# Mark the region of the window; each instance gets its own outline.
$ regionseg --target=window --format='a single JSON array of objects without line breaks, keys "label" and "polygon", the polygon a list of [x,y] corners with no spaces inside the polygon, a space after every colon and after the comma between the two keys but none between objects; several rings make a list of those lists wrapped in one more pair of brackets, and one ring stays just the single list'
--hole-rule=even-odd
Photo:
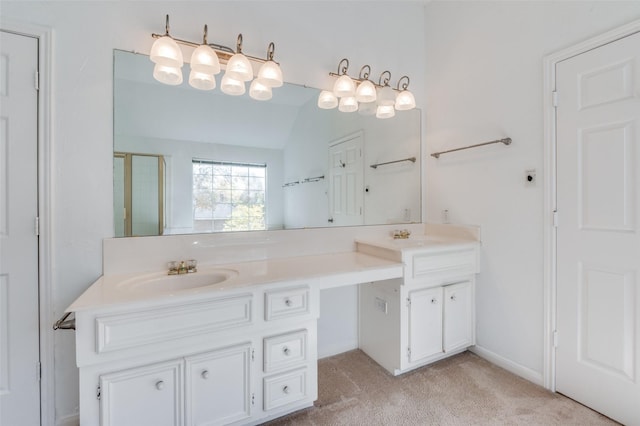
[{"label": "window", "polygon": [[254,230],[266,230],[266,210],[265,206],[266,192],[266,164],[253,164],[211,161],[193,159],[193,206],[194,232],[216,232]]}]

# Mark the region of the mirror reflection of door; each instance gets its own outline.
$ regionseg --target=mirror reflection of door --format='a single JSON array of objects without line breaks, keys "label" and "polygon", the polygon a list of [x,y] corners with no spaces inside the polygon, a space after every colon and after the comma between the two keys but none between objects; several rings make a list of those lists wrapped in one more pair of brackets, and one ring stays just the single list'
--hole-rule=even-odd
[{"label": "mirror reflection of door", "polygon": [[116,237],[162,235],[164,230],[165,170],[165,161],[162,155],[123,153],[117,152],[114,156],[114,224]]},{"label": "mirror reflection of door", "polygon": [[329,145],[329,188],[330,216],[328,220],[329,225],[340,226],[364,225],[363,204],[363,191],[364,187],[363,180],[364,171],[363,166],[363,132],[359,132],[334,141]]}]

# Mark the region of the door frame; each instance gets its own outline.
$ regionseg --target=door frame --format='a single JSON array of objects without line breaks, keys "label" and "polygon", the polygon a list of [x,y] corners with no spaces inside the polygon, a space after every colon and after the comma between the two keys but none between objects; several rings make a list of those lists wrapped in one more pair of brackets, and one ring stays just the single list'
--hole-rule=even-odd
[{"label": "door frame", "polygon": [[544,135],[543,166],[545,171],[543,184],[544,204],[544,215],[543,219],[544,229],[543,241],[544,271],[544,302],[543,383],[544,387],[554,392],[556,388],[555,378],[556,374],[555,342],[556,319],[557,310],[556,299],[557,283],[556,279],[557,261],[557,255],[556,248],[557,240],[555,212],[557,208],[557,196],[556,191],[557,175],[556,152],[556,109],[554,105],[556,101],[554,95],[556,88],[556,65],[560,62],[613,42],[636,33],[640,32],[640,19],[572,46],[543,57],[543,103]]},{"label": "door frame", "polygon": [[38,39],[38,67],[39,77],[37,131],[38,214],[39,222],[38,261],[39,319],[40,365],[41,371],[40,392],[41,426],[55,425],[54,332],[52,328],[55,312],[52,302],[52,184],[53,177],[52,156],[52,28],[0,18],[0,29],[22,36]]}]

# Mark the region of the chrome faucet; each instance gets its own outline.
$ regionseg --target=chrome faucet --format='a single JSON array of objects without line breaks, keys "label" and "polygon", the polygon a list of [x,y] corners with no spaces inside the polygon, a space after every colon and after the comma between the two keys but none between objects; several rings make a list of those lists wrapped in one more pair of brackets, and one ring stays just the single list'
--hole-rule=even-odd
[{"label": "chrome faucet", "polygon": [[177,275],[197,272],[197,261],[193,259],[185,261],[172,261],[168,262],[168,275]]}]

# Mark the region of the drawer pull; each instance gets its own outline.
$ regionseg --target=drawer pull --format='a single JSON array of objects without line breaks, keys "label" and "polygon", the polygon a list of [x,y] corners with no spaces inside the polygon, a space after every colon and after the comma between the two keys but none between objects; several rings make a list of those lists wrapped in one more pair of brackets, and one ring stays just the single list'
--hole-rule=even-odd
[{"label": "drawer pull", "polygon": [[207,379],[208,379],[210,374],[208,370],[204,370],[203,372],[202,370],[201,377],[206,380]]},{"label": "drawer pull", "polygon": [[164,389],[165,385],[164,381],[161,380],[161,381],[156,382],[155,386],[157,390],[161,390]]},{"label": "drawer pull", "polygon": [[452,301],[456,301],[456,295],[454,294],[450,296],[450,300]]},{"label": "drawer pull", "polygon": [[287,347],[286,346],[283,348],[283,352],[285,356],[289,356],[291,352],[291,350]]},{"label": "drawer pull", "polygon": [[289,389],[288,385],[284,385],[286,386],[283,386],[282,391],[284,394],[288,394],[289,393]]},{"label": "drawer pull", "polygon": [[289,307],[292,305],[292,301],[288,298],[286,298],[284,303],[285,303],[286,306]]}]

